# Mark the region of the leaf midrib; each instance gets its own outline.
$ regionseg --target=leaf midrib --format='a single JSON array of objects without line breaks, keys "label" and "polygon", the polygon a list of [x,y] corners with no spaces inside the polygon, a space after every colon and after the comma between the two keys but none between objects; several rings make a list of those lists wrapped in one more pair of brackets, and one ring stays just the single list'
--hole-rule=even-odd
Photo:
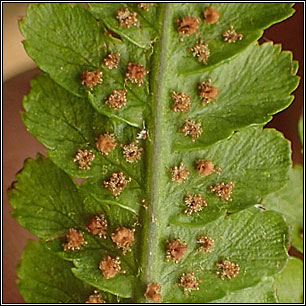
[{"label": "leaf midrib", "polygon": [[[163,182],[160,178],[164,170],[163,156],[167,156],[169,152],[165,152],[168,147],[164,145],[165,141],[162,132],[165,111],[164,108],[163,98],[165,95],[165,90],[164,81],[166,73],[166,56],[169,30],[171,27],[169,17],[169,7],[167,3],[160,4],[157,23],[161,25],[160,30],[160,38],[156,43],[155,52],[152,57],[151,67],[153,68],[151,75],[151,81],[150,86],[153,94],[152,109],[153,115],[151,121],[147,115],[148,123],[148,128],[153,140],[146,143],[146,154],[147,172],[145,193],[148,204],[148,210],[141,215],[141,222],[143,226],[143,233],[142,233],[144,244],[142,248],[140,256],[141,268],[140,280],[141,284],[141,288],[145,288],[148,283],[159,282],[160,270],[160,265],[158,253],[158,243],[160,234],[165,224],[158,223],[163,217],[159,215],[160,211],[159,205],[160,203],[160,198]],[[135,302],[144,304],[145,300],[142,289],[135,293]],[[152,222],[153,215],[158,221]]]}]

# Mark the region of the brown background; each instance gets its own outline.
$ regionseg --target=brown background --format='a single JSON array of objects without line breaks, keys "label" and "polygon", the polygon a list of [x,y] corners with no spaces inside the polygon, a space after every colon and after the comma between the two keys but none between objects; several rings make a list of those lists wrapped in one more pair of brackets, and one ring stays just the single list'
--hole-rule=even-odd
[{"label": "brown background", "polygon": [[[35,237],[20,226],[10,215],[11,208],[8,202],[6,191],[10,184],[14,181],[16,172],[22,168],[24,159],[28,157],[34,158],[37,152],[45,152],[44,147],[38,143],[38,141],[27,132],[19,117],[22,110],[22,97],[29,92],[29,81],[34,75],[38,73],[38,69],[21,74],[6,82],[3,88],[3,125],[4,129],[3,138],[3,219],[3,287],[3,303],[23,303],[24,301],[18,291],[16,284],[16,267],[27,239]],[[298,3],[293,7],[297,10],[293,17],[279,24],[272,26],[269,30],[265,31],[264,37],[259,41],[270,40],[282,44],[284,50],[289,50],[293,51],[294,59],[299,61],[299,70],[298,74],[301,78],[301,82],[294,94],[296,98],[292,105],[289,108],[275,116],[273,120],[268,124],[268,127],[274,127],[283,132],[285,136],[292,142],[293,157],[294,163],[302,163],[301,146],[298,139],[297,126],[298,120],[302,113],[303,101],[303,39],[304,35],[303,31],[304,27],[303,18],[303,3]]]}]

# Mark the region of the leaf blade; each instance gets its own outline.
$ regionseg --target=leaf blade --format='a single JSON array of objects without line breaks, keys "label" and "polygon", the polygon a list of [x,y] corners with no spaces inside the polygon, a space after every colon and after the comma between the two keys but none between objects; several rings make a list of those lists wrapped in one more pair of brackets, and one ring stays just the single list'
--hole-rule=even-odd
[{"label": "leaf blade", "polygon": [[17,180],[8,191],[9,201],[14,208],[12,214],[22,226],[26,227],[33,233],[42,238],[53,238],[63,233],[70,228],[77,227],[83,223],[82,216],[84,213],[80,199],[76,193],[77,188],[68,175],[54,166],[54,164],[38,153],[36,160],[28,159],[25,163],[24,168],[17,176]]},{"label": "leaf blade", "polygon": [[[268,122],[272,119],[272,115],[289,106],[293,100],[293,97],[289,95],[298,85],[298,78],[295,74],[297,70],[297,63],[292,61],[292,55],[287,52],[281,52],[280,45],[273,46],[272,43],[266,43],[260,46],[256,45],[251,45],[234,59],[230,63],[222,65],[212,70],[210,69],[204,72],[188,76],[184,76],[174,78],[170,85],[172,89],[185,92],[192,97],[192,109],[186,114],[175,114],[177,121],[173,126],[173,132],[176,132],[173,142],[174,149],[180,149],[191,150],[200,149],[218,141],[229,137],[236,131],[246,126],[253,125],[260,125]],[[217,98],[203,107],[199,95],[197,85],[202,81],[207,81],[210,77],[212,80],[212,86],[216,87],[219,91]],[[178,132],[184,123],[183,119],[187,117],[197,122],[201,122],[203,133],[194,143],[191,143],[189,137],[184,137],[182,132]],[[173,116],[169,109],[169,116]],[[265,78],[260,76],[265,74]]]},{"label": "leaf blade", "polygon": [[[170,219],[170,224],[182,225],[194,227],[203,225],[223,215],[237,212],[260,202],[263,197],[267,194],[282,187],[288,181],[287,172],[291,164],[290,157],[290,150],[289,143],[284,139],[282,135],[273,130],[250,127],[236,133],[229,139],[218,143],[204,150],[191,152],[183,152],[172,158],[172,164],[176,165],[182,160],[190,172],[190,177],[184,184],[183,188],[178,184],[170,183],[168,178],[167,189],[168,198],[173,204],[175,211]],[[184,198],[187,193],[196,194],[202,194],[207,203],[203,210],[190,216],[183,214],[184,209],[188,208],[184,204]],[[228,184],[231,180],[234,184],[230,201],[223,201],[210,191],[211,186],[224,182]],[[210,160],[215,166],[222,169],[219,174],[214,172],[207,176],[201,176],[197,169],[197,162],[201,160]],[[276,147],[279,154],[274,154]]]},{"label": "leaf blade", "polygon": [[303,303],[303,263],[301,260],[294,257],[290,257],[288,263],[284,269],[280,273],[275,276],[275,282],[274,284],[278,301],[278,303]]},{"label": "leaf blade", "polygon": [[303,168],[299,165],[295,165],[289,172],[289,180],[285,186],[281,189],[273,193],[266,196],[263,200],[262,205],[268,209],[274,210],[284,215],[286,221],[290,228],[291,236],[291,241],[292,245],[300,251],[303,252],[303,240],[302,238],[303,224]]},{"label": "leaf blade", "polygon": [[[23,42],[26,51],[43,71],[48,71],[53,79],[60,83],[64,88],[78,96],[84,95],[84,91],[81,90],[80,77],[81,71],[87,68],[99,68],[102,54],[100,48],[104,41],[100,32],[100,26],[89,12],[82,6],[78,4],[73,5],[69,4],[50,4],[46,3],[38,5],[30,5],[27,12],[28,16],[23,19],[19,24],[21,32],[27,40]],[[41,29],[44,29],[45,36],[40,35]],[[81,22],[82,27],[78,27]]]},{"label": "leaf blade", "polygon": [[[179,297],[180,300],[186,303],[209,302],[223,297],[230,292],[235,292],[244,288],[254,286],[261,281],[264,276],[269,276],[281,270],[286,263],[288,258],[285,249],[288,245],[288,229],[282,217],[277,213],[253,208],[249,208],[238,213],[222,218],[216,220],[197,230],[193,229],[182,228],[175,227],[167,231],[164,239],[178,238],[182,241],[186,242],[188,246],[188,250],[179,265],[164,263],[162,273],[163,286],[165,291],[164,300],[168,302],[172,302]],[[196,271],[196,276],[203,282],[199,284],[200,290],[192,292],[186,296],[181,288],[173,286],[173,283],[177,282],[180,275],[187,271]],[[230,279],[221,280],[219,276],[214,273],[217,271],[216,263],[221,259],[226,259],[239,264],[240,270],[237,277]],[[214,247],[210,253],[197,252],[198,245],[195,238],[202,235],[210,237],[215,240]]]},{"label": "leaf blade", "polygon": [[24,298],[29,303],[83,303],[93,291],[93,288],[75,278],[71,272],[72,264],[61,259],[47,250],[42,242],[29,241],[23,253],[22,258],[17,270],[17,274],[19,278],[18,287]]},{"label": "leaf blade", "polygon": [[[50,65],[50,58],[45,62],[39,53],[40,65],[52,76],[53,82],[45,75],[38,78],[24,104],[27,111],[23,118],[30,131],[51,149],[48,154],[55,163],[70,175],[88,178],[80,187],[71,188],[80,204],[78,228],[83,231],[89,217],[102,211],[106,213],[110,233],[120,226],[132,228],[141,224],[131,253],[121,258],[127,273],[110,280],[103,279],[98,268],[100,259],[107,254],[121,255],[109,238],[101,240],[84,233],[88,245],[77,252],[63,252],[63,237],[48,242],[48,248],[64,259],[74,263],[73,273],[83,281],[108,292],[140,302],[144,301],[144,287],[151,282],[162,282],[163,301],[174,302],[179,295],[181,300],[194,302],[219,300],[230,291],[237,299],[238,291],[247,287],[256,287],[261,280],[261,274],[269,276],[278,272],[286,262],[288,242],[286,225],[278,214],[249,208],[260,201],[263,196],[280,188],[286,182],[286,173],[290,163],[288,143],[273,131],[248,126],[259,126],[271,119],[271,115],[288,106],[292,99],[289,95],[299,82],[295,76],[297,65],[288,53],[280,52],[280,47],[267,44],[259,47],[252,44],[262,33],[262,28],[292,14],[291,4],[250,4],[246,5],[216,4],[221,12],[220,22],[215,25],[200,24],[199,30],[209,41],[211,55],[206,65],[199,63],[188,50],[198,39],[195,34],[187,37],[180,44],[175,20],[186,15],[199,16],[207,4],[156,4],[147,12],[143,12],[133,4],[126,4],[130,9],[137,10],[142,26],[138,28],[122,29],[115,18],[117,11],[124,4],[90,4],[90,11],[102,21],[97,21],[83,8],[76,6],[47,4],[41,7],[42,16],[49,19],[48,12],[59,12],[58,30],[65,32],[65,22],[72,17],[72,30],[65,33],[69,48],[78,21],[88,18],[86,26],[90,39],[82,38],[78,41],[77,56],[71,55],[73,69],[69,70],[67,79]],[[209,254],[207,263],[199,262],[198,272],[213,285],[200,288],[201,297],[194,292],[187,296],[182,296],[182,290],[175,285],[179,272],[193,267],[187,260],[195,264],[198,260],[191,250],[178,267],[164,263],[166,235],[186,237],[190,245],[195,245],[194,234],[204,230],[213,233],[214,226],[219,228],[220,243],[216,248],[217,253]],[[179,133],[181,115],[170,111],[170,90],[186,90],[199,105],[197,83],[210,75],[217,81],[220,92],[216,102],[203,108],[196,104],[188,113],[189,118],[201,120],[204,133],[193,143]],[[107,130],[117,131],[119,144],[134,139],[144,147],[144,158],[135,166],[124,163],[121,149],[117,148],[108,156],[98,155],[88,171],[81,170],[71,161],[77,149],[89,146],[94,150],[96,137]],[[182,212],[183,193],[192,191],[203,192],[203,187],[213,213],[208,215],[209,209],[191,217],[184,216]],[[242,274],[226,283],[216,278],[214,271],[217,257],[227,257],[234,254],[234,260],[240,261]],[[133,179],[119,199],[102,186],[113,172],[122,171]],[[193,178],[177,190],[170,182],[169,168],[178,164],[184,158]],[[234,179],[235,186],[230,203],[220,203],[208,192],[209,186]],[[222,166],[221,175],[215,173],[207,179],[196,177],[195,163],[198,158],[211,159]],[[150,71],[140,87],[124,79],[128,64],[136,61]],[[82,88],[79,77],[83,69],[103,70],[103,83],[90,90]],[[236,30],[244,35],[243,40],[231,45],[224,42],[221,34],[238,10],[242,20],[233,19]],[[128,104],[119,110],[112,110],[104,103],[114,89],[127,89]],[[117,69],[109,71],[101,65],[102,58],[110,51],[120,51],[120,63]],[[50,224],[47,228],[33,228],[29,221],[22,224],[44,237],[58,234]],[[32,20],[40,21],[39,10],[31,8],[29,16],[20,25],[26,35],[26,24]],[[30,54],[38,54],[37,37],[28,40],[24,43]],[[90,52],[90,62],[78,64],[92,38],[96,38]],[[121,35],[120,39],[101,36],[103,30]],[[53,23],[47,22],[46,31],[54,39]],[[228,72],[239,81],[235,84],[227,84]],[[136,128],[143,128],[140,134],[148,137],[146,141],[140,140]],[[92,130],[100,119],[102,126],[97,133]],[[14,205],[22,207],[22,201],[13,198]],[[256,253],[258,249],[265,254],[264,260]],[[267,285],[266,292],[271,299],[271,288]],[[54,103],[56,91],[61,103]],[[25,218],[22,209],[14,213]],[[60,130],[69,130],[61,139]],[[249,298],[244,289],[240,298]],[[39,130],[44,117],[44,131]],[[70,62],[66,58],[62,61],[70,67]],[[62,230],[62,234],[70,227],[69,223]],[[248,252],[246,246],[253,250],[254,256]],[[251,8],[258,7],[253,17]],[[50,48],[58,55],[62,51]],[[263,239],[267,231],[271,237]],[[76,96],[69,95],[61,86]],[[255,72],[249,77],[248,71]],[[225,241],[222,233],[230,242]],[[251,265],[256,262],[256,269]]]}]

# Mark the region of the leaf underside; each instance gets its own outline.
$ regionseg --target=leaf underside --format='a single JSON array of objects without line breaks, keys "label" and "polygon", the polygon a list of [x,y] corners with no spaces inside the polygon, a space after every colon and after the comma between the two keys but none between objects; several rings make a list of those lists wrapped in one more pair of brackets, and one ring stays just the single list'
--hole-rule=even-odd
[{"label": "leaf underside", "polygon": [[274,286],[278,303],[303,303],[304,300],[303,295],[304,291],[303,280],[303,263],[301,260],[294,257],[290,257],[286,266],[281,273],[277,274],[275,278]]},{"label": "leaf underside", "polygon": [[[20,290],[28,302],[36,302],[40,298],[30,294],[37,275],[32,273],[30,258],[40,257],[44,252],[57,267],[63,267],[68,282],[72,280],[76,294],[70,301],[83,303],[94,288],[99,289],[110,302],[125,298],[132,302],[151,302],[143,296],[148,283],[161,283],[162,302],[202,303],[267,302],[277,301],[273,275],[282,270],[288,259],[286,251],[289,245],[288,228],[281,215],[276,212],[262,209],[257,205],[286,184],[288,170],[291,164],[289,143],[279,132],[261,127],[272,119],[272,115],[286,108],[293,100],[291,93],[298,85],[297,66],[289,52],[281,52],[280,46],[267,43],[259,46],[256,42],[265,28],[290,16],[294,12],[289,3],[212,3],[221,14],[217,24],[209,24],[203,20],[203,10],[212,4],[154,4],[144,11],[134,3],[90,3],[88,9],[78,4],[48,3],[29,6],[27,15],[20,23],[26,51],[44,72],[32,80],[30,93],[23,100],[24,112],[21,117],[29,132],[48,148],[48,158],[38,155],[36,160],[28,159],[8,193],[14,216],[20,224],[47,242],[28,245],[19,268]],[[130,251],[124,256],[115,246],[109,235],[122,226],[135,229],[135,240]],[[124,274],[119,273],[112,279],[103,278],[98,263],[107,255],[120,258]],[[179,263],[165,262],[167,242],[177,238],[187,243],[187,251]],[[86,226],[92,217],[103,212],[107,220],[107,239],[99,238],[86,231]],[[115,197],[104,185],[113,173],[120,171],[131,180],[119,196]],[[64,251],[62,245],[70,228],[81,231],[87,243],[78,251]],[[201,18],[197,33],[184,36],[178,34],[177,19],[187,16]],[[148,71],[141,86],[131,83],[125,76],[129,62],[141,64]],[[201,194],[208,205],[201,210],[190,215],[183,214],[186,207],[184,200],[187,194]],[[136,12],[140,27],[122,28],[115,16],[122,7]],[[218,90],[218,96],[204,107],[198,92],[198,83],[209,80]],[[173,112],[172,90],[186,93],[191,99],[191,108],[185,113]],[[222,280],[217,273],[217,262],[228,260],[240,266],[237,277]],[[194,272],[199,281],[199,290],[184,294],[182,287],[177,284],[182,273]],[[98,70],[102,72],[102,83],[90,90],[81,84],[80,78],[84,70]],[[113,134],[117,145],[108,155],[101,154],[95,145],[97,138],[107,132]],[[83,171],[73,159],[78,149],[90,149],[96,155],[89,169]],[[210,55],[206,64],[198,61],[189,50],[200,38],[209,45]],[[122,146],[135,141],[143,150],[139,162],[129,163],[124,159]],[[126,90],[126,105],[119,109],[112,109],[104,102],[114,90]],[[181,132],[185,119],[201,123],[202,133],[195,141]],[[222,200],[210,190],[214,185],[233,182],[233,189],[229,200]],[[171,182],[171,171],[182,162],[190,173],[183,183]],[[244,38],[234,43],[225,42],[221,34],[228,30],[230,22]],[[111,52],[120,52],[120,61],[117,68],[109,70],[103,65],[103,60]],[[216,242],[210,252],[199,251],[197,240],[199,236],[208,236]],[[199,160],[210,160],[214,165],[214,171],[203,177],[196,168]],[[50,301],[67,301],[67,296],[55,299],[60,283],[52,292],[50,288]],[[48,286],[59,278],[56,273],[45,280]],[[147,139],[139,139],[139,133],[146,126]],[[79,186],[75,181],[75,177],[84,179]],[[40,272],[48,275],[50,266]]]},{"label": "leaf underside", "polygon": [[[81,281],[74,277],[71,271],[73,264],[60,258],[53,253],[47,250],[44,242],[39,242],[29,241],[23,252],[22,259],[17,270],[17,274],[20,279],[18,282],[18,287],[25,300],[29,303],[65,303],[69,304],[82,303],[86,300],[90,294],[93,294],[96,289]],[[111,295],[102,293],[102,299],[108,303],[114,303],[118,302],[118,299]]]},{"label": "leaf underside", "polygon": [[[138,282],[136,276],[138,272],[137,259],[141,247],[140,242],[134,245],[132,252],[123,257],[121,251],[114,249],[113,244],[110,238],[104,239],[94,237],[85,231],[85,226],[91,216],[102,211],[107,215],[109,233],[113,232],[117,227],[123,224],[129,228],[136,219],[135,215],[127,209],[110,204],[102,204],[93,199],[84,197],[83,186],[77,187],[72,179],[45,157],[38,155],[36,160],[27,160],[24,169],[17,177],[18,181],[11,190],[9,194],[11,202],[15,209],[14,214],[20,223],[41,238],[47,238],[46,247],[63,258],[73,262],[75,266],[72,273],[87,283],[100,289],[125,298],[130,298]],[[272,275],[281,269],[287,260],[287,256],[284,250],[288,245],[287,228],[281,216],[273,212],[251,207],[238,213],[220,217],[204,226],[193,228],[182,226],[170,226],[163,233],[159,240],[154,242],[158,245],[158,256],[156,260],[160,266],[162,286],[165,293],[163,298],[172,303],[179,296],[183,301],[192,302],[197,300],[199,294],[191,294],[185,297],[180,289],[173,286],[180,274],[200,266],[198,277],[204,281],[200,289],[202,301],[211,301],[223,297],[226,293],[255,285],[265,275]],[[165,253],[165,241],[178,237],[187,243],[188,250],[179,265],[164,263]],[[106,255],[122,257],[122,268],[128,272],[124,275],[119,275],[110,280],[104,279],[97,268],[101,259]],[[70,226],[84,233],[84,238],[89,243],[78,252],[64,252],[61,244],[65,242],[65,234]],[[238,262],[243,273],[230,281],[223,281],[215,274],[216,264],[221,259],[230,259],[234,262]],[[195,239],[201,235],[209,236],[216,241],[213,252],[205,254],[197,252],[198,246]],[[50,199],[54,200],[60,208],[61,219],[65,218],[63,223],[59,223],[59,216],[49,212],[57,209],[48,207],[52,205]],[[45,180],[49,180],[48,188],[40,189],[40,181],[43,185]],[[19,207],[28,209],[20,213]],[[31,181],[27,174],[31,172]],[[44,202],[49,195],[49,200]],[[53,189],[53,195],[49,194]]]},{"label": "leaf underside", "polygon": [[301,252],[303,252],[303,168],[299,165],[295,165],[289,172],[289,179],[286,185],[281,189],[265,197],[262,203],[263,206],[268,209],[274,210],[284,215],[285,220],[289,226],[291,236],[291,240],[292,246]]}]

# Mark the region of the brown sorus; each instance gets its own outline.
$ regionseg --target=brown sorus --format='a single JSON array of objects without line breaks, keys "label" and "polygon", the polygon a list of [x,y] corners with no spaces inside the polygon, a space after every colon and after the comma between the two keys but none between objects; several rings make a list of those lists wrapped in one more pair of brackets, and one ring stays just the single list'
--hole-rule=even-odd
[{"label": "brown sorus", "polygon": [[116,197],[120,195],[120,194],[124,189],[127,184],[127,183],[131,182],[131,178],[127,179],[126,178],[122,171],[118,172],[113,172],[109,180],[110,181],[105,181],[103,182],[105,187],[106,188],[110,190],[112,194]]},{"label": "brown sorus", "polygon": [[86,70],[82,72],[81,79],[81,84],[86,86],[88,89],[92,90],[94,86],[95,86],[98,84],[102,84],[102,72],[100,71],[90,71]]},{"label": "brown sorus", "polygon": [[125,145],[121,145],[121,146],[123,150],[123,155],[126,161],[130,163],[136,162],[139,160],[140,160],[142,154],[143,148],[138,146],[137,142],[132,142],[132,143]]},{"label": "brown sorus", "polygon": [[107,221],[103,213],[98,214],[100,215],[95,215],[89,222],[86,227],[86,229],[94,235],[98,235],[101,239],[102,238],[106,239],[107,227]]},{"label": "brown sorus", "polygon": [[205,22],[209,24],[213,24],[217,22],[218,22],[220,14],[215,7],[211,6],[209,7],[208,7],[204,10],[204,14]]},{"label": "brown sorus", "polygon": [[116,19],[118,19],[120,28],[121,27],[129,28],[132,26],[139,26],[138,20],[136,16],[137,16],[137,13],[135,12],[130,12],[128,8],[123,8],[119,10],[117,10]]},{"label": "brown sorus", "polygon": [[216,266],[220,269],[214,273],[218,274],[216,275],[220,275],[222,280],[224,280],[226,276],[228,279],[235,278],[239,273],[240,269],[239,265],[232,262],[228,260],[220,260],[220,261],[216,263]]},{"label": "brown sorus", "polygon": [[160,303],[161,301],[161,295],[160,293],[161,289],[161,285],[157,283],[149,283],[147,286],[145,294],[144,294],[146,298],[147,298],[153,301],[152,302],[156,303]]},{"label": "brown sorus", "polygon": [[183,17],[179,19],[176,21],[177,25],[177,30],[179,34],[188,35],[195,33],[197,31],[200,20],[201,19],[190,16],[186,16],[188,17]]},{"label": "brown sorus", "polygon": [[171,175],[171,182],[176,182],[180,183],[185,182],[190,172],[189,171],[186,167],[185,167],[183,162],[180,162],[180,163],[179,167],[175,166],[175,167],[170,169]]},{"label": "brown sorus", "polygon": [[75,250],[79,250],[82,245],[86,244],[88,243],[84,241],[84,238],[82,233],[72,228],[70,228],[67,235],[66,236],[67,242],[62,244],[63,247],[65,251],[70,250],[74,251]]},{"label": "brown sorus", "polygon": [[211,81],[211,79],[210,78],[208,82],[199,82],[198,88],[199,94],[202,99],[202,105],[204,106],[213,100],[217,98],[218,93],[218,89],[215,87],[210,85]]},{"label": "brown sorus", "polygon": [[201,160],[197,162],[196,167],[196,168],[200,175],[205,176],[207,176],[215,172],[218,173],[222,172],[220,167],[215,167],[215,166],[212,161],[206,160]]},{"label": "brown sorus", "polygon": [[137,63],[130,63],[129,62],[128,67],[126,74],[125,80],[134,83],[136,83],[139,88],[143,83],[144,81],[144,75],[149,73],[149,71],[144,68],[145,67]]},{"label": "brown sorus", "polygon": [[137,4],[138,8],[140,8],[146,11],[149,11],[149,7],[153,5],[155,3],[139,3]]},{"label": "brown sorus", "polygon": [[229,43],[234,43],[238,40],[242,40],[243,36],[243,34],[238,34],[231,23],[229,26],[229,29],[225,31],[222,35],[224,39],[224,41],[227,41]]},{"label": "brown sorus", "polygon": [[168,261],[172,260],[176,263],[177,263],[183,258],[185,253],[187,249],[187,245],[185,242],[181,242],[179,239],[175,239],[171,241],[167,241],[166,260],[166,262],[170,262]]},{"label": "brown sorus", "polygon": [[185,112],[191,108],[191,101],[190,103],[191,97],[182,92],[177,92],[173,90],[171,93],[171,97],[173,101],[172,110],[175,112]]},{"label": "brown sorus", "polygon": [[99,268],[100,269],[102,274],[106,279],[110,279],[116,276],[117,273],[121,271],[121,264],[120,259],[119,257],[113,258],[109,257],[111,256],[106,256],[100,261]]},{"label": "brown sorus", "polygon": [[106,67],[106,68],[110,70],[114,68],[117,68],[120,60],[120,53],[118,52],[109,52],[107,56],[104,59],[104,64]]},{"label": "brown sorus", "polygon": [[78,150],[76,154],[73,159],[73,162],[77,162],[78,164],[79,169],[83,170],[87,170],[90,169],[91,163],[94,160],[95,156],[91,150],[83,149],[85,150],[79,149]]},{"label": "brown sorus", "polygon": [[124,255],[127,253],[125,252],[130,252],[131,250],[130,246],[132,245],[135,239],[134,236],[135,229],[129,229],[125,227],[120,227],[122,228],[117,228],[114,233],[111,234],[111,238],[114,243],[115,243],[117,248],[122,249]]},{"label": "brown sorus", "polygon": [[95,145],[96,147],[103,155],[107,155],[117,146],[114,136],[115,135],[108,132],[107,132],[104,134],[97,137]]},{"label": "brown sorus", "polygon": [[94,293],[89,296],[87,301],[85,302],[88,303],[104,303],[106,302],[102,299],[101,294],[101,293],[96,290],[95,289]]},{"label": "brown sorus", "polygon": [[207,64],[208,59],[210,55],[210,51],[206,42],[205,44],[201,38],[198,43],[197,43],[192,47],[188,49],[192,52],[193,56],[197,58],[199,62],[204,62],[202,63]]},{"label": "brown sorus", "polygon": [[116,109],[121,109],[122,107],[126,105],[127,100],[126,98],[126,94],[127,90],[125,89],[121,90],[113,90],[112,92],[105,101],[105,105],[106,103],[109,107],[118,110]]},{"label": "brown sorus", "polygon": [[185,125],[180,129],[183,133],[185,137],[186,136],[190,135],[192,139],[192,142],[194,142],[202,133],[201,123],[196,123],[196,122],[192,120],[184,119],[185,123]]},{"label": "brown sorus", "polygon": [[196,277],[194,272],[188,272],[182,274],[179,279],[179,283],[177,283],[175,284],[184,288],[184,295],[186,295],[192,291],[197,290],[195,291],[199,290],[199,283],[203,281],[200,280]]},{"label": "brown sorus", "polygon": [[201,245],[198,251],[203,251],[205,253],[211,252],[212,249],[214,244],[215,240],[207,236],[202,236],[197,238],[197,243],[199,243]]},{"label": "brown sorus", "polygon": [[231,195],[234,184],[231,180],[229,183],[222,182],[213,186],[210,186],[210,190],[215,193],[217,197],[218,197],[223,201],[231,201]]},{"label": "brown sorus", "polygon": [[184,199],[185,203],[188,208],[184,210],[184,213],[189,216],[193,213],[201,211],[207,204],[205,200],[202,195],[203,194],[191,194],[187,193]]}]

